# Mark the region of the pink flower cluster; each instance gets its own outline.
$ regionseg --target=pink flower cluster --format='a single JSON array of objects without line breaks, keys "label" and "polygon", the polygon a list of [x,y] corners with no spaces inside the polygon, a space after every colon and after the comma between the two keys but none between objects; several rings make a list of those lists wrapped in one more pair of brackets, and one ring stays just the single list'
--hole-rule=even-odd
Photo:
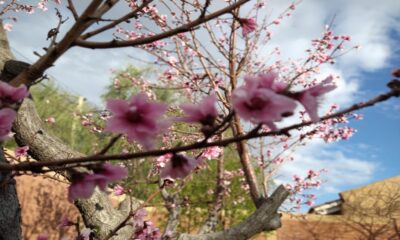
[{"label": "pink flower cluster", "polygon": [[200,123],[203,125],[209,126],[213,126],[215,120],[218,115],[218,112],[215,106],[216,102],[216,97],[213,93],[212,95],[206,97],[202,99],[202,101],[197,104],[182,104],[180,108],[184,111],[185,115],[184,117],[179,118],[179,120],[190,123]]},{"label": "pink flower cluster", "polygon": [[28,91],[25,85],[23,85],[17,88],[12,86],[7,83],[3,82],[0,81],[0,100],[1,106],[6,106],[9,104],[13,104],[20,101],[29,95]]},{"label": "pink flower cluster", "polygon": [[135,229],[134,239],[141,240],[159,240],[161,239],[161,235],[160,230],[156,227],[154,225],[151,221],[145,221],[144,218],[147,214],[145,209],[141,208],[141,209],[137,210],[133,216],[132,219],[133,225]]},{"label": "pink flower cluster", "polygon": [[292,115],[296,107],[296,100],[302,104],[308,113],[313,122],[317,122],[319,119],[317,112],[318,108],[318,100],[320,96],[332,90],[336,87],[332,82],[332,77],[330,76],[317,85],[299,92],[293,93],[289,92],[287,84],[277,81],[277,74],[273,73],[268,73],[266,74],[260,74],[256,76],[246,76],[244,85],[234,90],[232,97],[233,106],[237,114],[244,119],[257,124],[261,123],[266,125],[272,130],[276,130],[275,121],[280,121],[285,117]]},{"label": "pink flower cluster", "polygon": [[128,171],[124,168],[107,163],[104,163],[99,169],[95,169],[93,174],[83,173],[76,173],[72,178],[72,182],[68,190],[68,198],[70,202],[72,202],[80,198],[89,198],[93,193],[96,186],[99,186],[100,190],[105,191],[107,186],[109,182],[113,182],[127,177]]},{"label": "pink flower cluster", "polygon": [[246,76],[244,85],[234,90],[232,97],[233,106],[237,114],[244,119],[257,124],[261,123],[265,124],[274,131],[276,128],[273,122],[282,120],[284,116],[292,115],[296,106],[294,100],[280,93],[287,87],[284,83],[276,82],[277,75],[273,73],[269,73],[267,74],[260,74],[257,76]]},{"label": "pink flower cluster", "polygon": [[[273,131],[277,130],[275,122],[280,121],[285,117],[292,115],[297,105],[296,100],[304,106],[312,121],[316,122],[319,120],[317,112],[318,108],[318,97],[334,89],[335,85],[332,82],[332,77],[327,78],[319,84],[299,92],[290,92],[286,83],[278,81],[278,75],[272,72],[253,76],[246,76],[244,85],[235,89],[232,95],[233,108],[240,117],[251,122],[258,124],[264,124]],[[170,120],[161,119],[168,108],[166,104],[150,102],[145,93],[140,93],[126,101],[122,100],[108,100],[107,107],[113,115],[108,121],[104,130],[108,132],[127,134],[129,141],[137,141],[146,148],[150,148],[154,146],[155,137],[160,133],[166,130],[170,123]],[[219,148],[209,148],[203,153],[199,159],[194,159],[178,154],[169,154],[162,156],[156,161],[161,169],[161,178],[184,178],[192,172],[200,163],[202,158],[206,158],[210,159],[219,155]],[[207,138],[213,128],[218,115],[216,104],[216,96],[213,94],[204,98],[197,104],[186,104],[180,105],[184,113],[183,117],[175,118],[175,120],[191,123],[199,123],[203,126],[202,130]]]},{"label": "pink flower cluster", "polygon": [[17,147],[14,152],[15,157],[18,158],[27,156],[29,148],[29,146],[24,146],[20,147]]},{"label": "pink flower cluster", "polygon": [[204,150],[200,157],[204,158],[209,160],[217,158],[221,153],[222,153],[223,149],[217,146],[212,146],[214,147],[209,147]]}]

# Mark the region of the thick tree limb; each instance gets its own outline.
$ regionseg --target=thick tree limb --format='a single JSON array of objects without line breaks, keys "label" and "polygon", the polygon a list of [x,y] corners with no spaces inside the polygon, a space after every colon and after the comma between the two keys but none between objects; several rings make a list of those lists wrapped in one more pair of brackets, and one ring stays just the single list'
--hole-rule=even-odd
[{"label": "thick tree limb", "polygon": [[[16,190],[16,184],[15,180],[4,173],[0,173],[0,240],[17,240],[21,239],[21,211]],[[0,148],[0,162],[5,162],[4,152],[2,148]]]},{"label": "thick tree limb", "polygon": [[281,226],[280,215],[277,211],[282,204],[289,195],[290,193],[281,184],[275,191],[252,215],[242,222],[236,225],[231,228],[224,231],[200,235],[181,234],[178,239],[181,240],[245,240],[263,231],[275,230]]},{"label": "thick tree limb", "polygon": [[176,232],[179,225],[179,219],[181,211],[182,210],[180,204],[177,200],[178,200],[178,196],[176,194],[170,195],[172,194],[168,193],[166,189],[161,189],[161,194],[166,204],[166,208],[167,208],[169,214],[166,226],[164,232],[163,236],[167,236],[174,235]]}]

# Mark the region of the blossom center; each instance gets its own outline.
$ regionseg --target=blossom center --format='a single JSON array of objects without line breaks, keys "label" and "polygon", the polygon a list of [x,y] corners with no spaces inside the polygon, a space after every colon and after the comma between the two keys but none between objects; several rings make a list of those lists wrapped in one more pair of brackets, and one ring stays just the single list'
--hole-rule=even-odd
[{"label": "blossom center", "polygon": [[172,159],[171,157],[172,168],[178,168],[183,166],[188,163],[187,162],[188,160],[184,156],[180,155],[176,154],[178,155],[173,155]]},{"label": "blossom center", "polygon": [[263,108],[269,101],[270,100],[266,100],[259,97],[253,97],[250,101],[250,105],[249,103],[245,103],[246,107],[251,110],[259,110]]},{"label": "blossom center", "polygon": [[131,106],[126,114],[126,118],[127,118],[129,122],[136,123],[141,121],[142,120],[142,116],[138,111],[137,107],[133,106],[132,107]]},{"label": "blossom center", "polygon": [[200,120],[201,124],[207,126],[213,126],[215,121],[215,116],[211,115],[213,114],[209,114],[207,115]]}]

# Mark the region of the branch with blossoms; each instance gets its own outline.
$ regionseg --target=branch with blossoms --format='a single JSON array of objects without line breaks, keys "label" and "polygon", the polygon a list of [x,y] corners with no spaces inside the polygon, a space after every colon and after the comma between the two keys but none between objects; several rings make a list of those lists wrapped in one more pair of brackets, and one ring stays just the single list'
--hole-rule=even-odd
[{"label": "branch with blossoms", "polygon": [[[52,171],[60,171],[71,183],[68,192],[68,199],[76,204],[80,210],[86,226],[96,230],[93,234],[100,239],[127,239],[131,237],[160,239],[160,232],[149,222],[143,219],[144,212],[119,211],[111,208],[104,192],[109,184],[128,177],[127,169],[107,162],[111,160],[127,163],[134,159],[149,157],[159,157],[163,159],[163,167],[154,171],[159,183],[158,187],[170,213],[164,238],[195,239],[247,239],[260,232],[275,229],[280,226],[280,217],[277,211],[289,194],[312,185],[305,180],[294,178],[297,184],[292,192],[280,185],[273,194],[269,194],[266,186],[261,191],[257,173],[258,168],[253,162],[254,148],[251,141],[270,137],[276,145],[283,144],[285,150],[290,148],[288,142],[294,131],[299,132],[301,140],[312,137],[323,131],[322,125],[334,126],[334,121],[340,122],[350,113],[400,95],[398,79],[389,83],[391,90],[372,99],[320,118],[318,114],[320,97],[336,88],[332,75],[319,82],[313,76],[323,64],[334,64],[335,58],[344,53],[344,44],[351,39],[347,36],[335,36],[329,26],[321,38],[312,41],[307,57],[298,62],[271,62],[263,55],[262,45],[266,45],[273,37],[272,31],[296,9],[297,3],[292,4],[276,18],[271,20],[261,14],[264,4],[260,1],[253,5],[248,14],[244,14],[240,7],[250,0],[226,1],[220,5],[214,5],[215,1],[153,1],[149,0],[135,1],[128,0],[123,3],[129,11],[125,15],[105,18],[121,1],[115,0],[92,0],[80,14],[73,0],[68,0],[67,7],[75,22],[58,42],[54,34],[50,46],[36,62],[4,81],[9,83],[0,83],[0,139],[5,139],[11,131],[12,123],[19,144],[29,146],[29,152],[38,162],[0,163],[1,176]],[[31,85],[64,54],[73,47],[84,47],[94,49],[128,47],[136,47],[156,57],[156,62],[165,72],[157,79],[167,87],[175,90],[184,89],[182,94],[190,102],[177,106],[155,101],[157,97],[148,81],[132,81],[141,91],[132,95],[128,100],[114,99],[106,101],[108,113],[103,133],[116,134],[103,149],[87,156],[75,151],[47,132],[43,126],[31,99],[21,100],[28,95],[27,88],[19,84]],[[224,196],[224,163],[222,155],[218,167],[216,194],[209,220],[198,236],[178,233],[179,214],[183,205],[179,200],[177,193],[170,193],[167,188],[170,182],[181,183],[178,193],[193,175],[206,165],[212,147],[224,147],[235,143],[244,186],[256,207],[254,213],[236,226],[221,232],[212,232],[216,225]],[[106,154],[115,147],[116,141],[125,141],[138,147],[139,151],[120,154]],[[295,114],[295,108],[300,104],[306,110],[300,114],[300,123],[284,127],[276,125]],[[189,136],[180,135],[178,125],[196,127],[196,133]],[[99,42],[90,40],[114,29],[111,41]],[[307,134],[300,131],[311,125],[317,126]],[[155,2],[164,7],[167,14],[161,14]],[[47,1],[39,1],[40,8],[45,10]],[[66,19],[58,12],[59,25]],[[125,29],[126,23],[132,23],[133,30]],[[279,49],[273,49],[271,56],[279,55]],[[159,135],[163,135],[162,148],[158,143]],[[315,172],[309,171],[310,179],[314,179]],[[200,35],[205,35],[208,41],[200,40]],[[263,184],[268,181],[269,176],[264,175]],[[265,154],[261,148],[260,155]]]},{"label": "branch with blossoms", "polygon": [[[400,82],[397,80],[392,80],[389,84],[393,90],[377,96],[367,101],[361,102],[352,106],[332,114],[320,118],[320,120],[314,121],[308,121],[281,128],[279,129],[274,126],[275,130],[266,132],[262,131],[251,131],[246,134],[229,138],[222,139],[217,141],[209,142],[204,141],[167,149],[153,150],[145,151],[137,153],[131,153],[111,155],[95,155],[84,157],[35,162],[24,162],[16,164],[0,164],[0,170],[5,171],[25,171],[42,172],[41,168],[62,166],[56,170],[61,170],[85,165],[84,163],[91,165],[95,162],[103,162],[111,160],[126,160],[153,156],[161,156],[169,153],[173,154],[203,148],[218,146],[226,146],[233,143],[245,140],[249,140],[255,138],[280,135],[290,136],[290,131],[294,130],[298,130],[302,128],[316,123],[320,121],[324,121],[337,118],[342,116],[364,108],[373,106],[378,103],[386,101],[393,97],[399,97],[400,93]],[[121,127],[120,122],[115,123],[111,122],[112,125],[118,126],[116,132],[119,133],[121,128],[123,130],[129,129],[129,127]],[[152,134],[148,135],[144,139],[140,139],[140,134],[138,140],[145,144],[149,144],[148,136],[154,136],[154,131]],[[182,173],[189,172],[196,167],[194,166],[187,166],[189,170],[184,170]],[[136,136],[136,130],[133,130],[133,134],[132,141]],[[181,159],[175,161],[180,162],[187,160]],[[261,130],[257,126],[254,130]],[[124,116],[128,116],[124,111]],[[151,129],[158,131],[157,127],[156,129]],[[195,162],[198,160],[194,160],[191,162]],[[193,163],[196,165],[199,163]],[[181,172],[177,172],[179,175]]]}]

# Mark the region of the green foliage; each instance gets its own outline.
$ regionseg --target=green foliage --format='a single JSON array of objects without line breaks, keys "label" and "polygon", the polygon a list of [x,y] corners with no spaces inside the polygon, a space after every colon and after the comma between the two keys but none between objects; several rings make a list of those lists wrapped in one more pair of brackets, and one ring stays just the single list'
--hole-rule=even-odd
[{"label": "green foliage", "polygon": [[112,78],[113,84],[108,85],[105,90],[105,93],[101,96],[103,100],[112,99],[128,99],[132,95],[136,94],[140,91],[139,86],[135,86],[132,82],[133,79],[137,79],[150,70],[148,69],[138,69],[134,67],[129,65],[129,66],[122,70],[116,72]]},{"label": "green foliage", "polygon": [[97,140],[103,140],[105,136],[101,136],[93,134],[86,128],[82,126],[79,116],[79,114],[92,111],[96,111],[96,108],[87,103],[84,98],[70,94],[60,90],[51,81],[43,84],[37,85],[30,89],[37,109],[40,117],[45,120],[52,116],[55,120],[55,124],[47,123],[45,124],[49,131],[56,135],[75,149],[84,153],[90,153],[97,146],[93,145]]}]

